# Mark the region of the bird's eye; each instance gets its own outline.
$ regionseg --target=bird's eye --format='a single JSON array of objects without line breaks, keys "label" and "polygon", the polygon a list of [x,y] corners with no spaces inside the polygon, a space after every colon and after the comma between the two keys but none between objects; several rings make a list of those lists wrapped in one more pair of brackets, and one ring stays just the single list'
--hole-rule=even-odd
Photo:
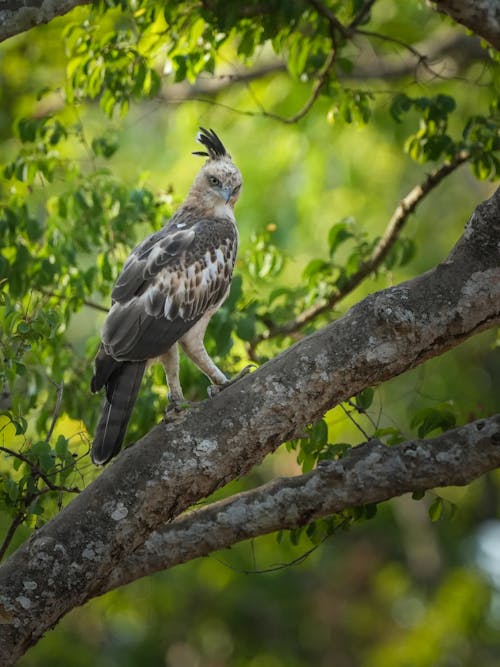
[{"label": "bird's eye", "polygon": [[221,185],[221,181],[216,177],[212,175],[208,177],[209,183],[213,186],[219,186]]},{"label": "bird's eye", "polygon": [[241,186],[240,185],[236,185],[238,186],[235,186],[233,190],[233,194],[237,194],[240,190]]}]

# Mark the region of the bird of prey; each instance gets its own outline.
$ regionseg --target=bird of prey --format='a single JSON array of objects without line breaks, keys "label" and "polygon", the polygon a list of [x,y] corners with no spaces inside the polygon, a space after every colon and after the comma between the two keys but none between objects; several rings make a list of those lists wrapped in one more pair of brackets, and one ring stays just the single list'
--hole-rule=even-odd
[{"label": "bird of prey", "polygon": [[95,465],[103,465],[119,453],[146,366],[153,361],[160,361],[164,366],[169,389],[170,404],[176,405],[184,400],[179,378],[178,345],[216,387],[224,385],[228,380],[211,359],[204,346],[204,336],[209,321],[228,295],[237,253],[238,235],[233,209],[239,196],[242,183],[241,174],[215,132],[201,127],[197,139],[207,150],[193,153],[208,158],[197,175],[185,200],[162,229],[143,240],[131,253],[125,263],[112,292],[112,305],[104,323],[101,344],[95,359],[95,372],[91,382],[92,393],[105,387],[105,401],[92,446],[91,456]]}]

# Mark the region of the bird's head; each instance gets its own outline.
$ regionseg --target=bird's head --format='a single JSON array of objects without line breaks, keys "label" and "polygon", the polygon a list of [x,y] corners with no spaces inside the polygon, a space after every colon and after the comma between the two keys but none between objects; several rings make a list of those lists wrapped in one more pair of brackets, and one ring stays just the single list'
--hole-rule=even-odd
[{"label": "bird's head", "polygon": [[233,208],[239,196],[242,183],[242,177],[239,170],[232,161],[231,157],[215,132],[201,127],[197,139],[208,151],[197,151],[192,154],[209,157],[196,177],[189,195],[195,195],[197,199],[203,206],[212,211],[221,211],[222,207],[229,206]]}]

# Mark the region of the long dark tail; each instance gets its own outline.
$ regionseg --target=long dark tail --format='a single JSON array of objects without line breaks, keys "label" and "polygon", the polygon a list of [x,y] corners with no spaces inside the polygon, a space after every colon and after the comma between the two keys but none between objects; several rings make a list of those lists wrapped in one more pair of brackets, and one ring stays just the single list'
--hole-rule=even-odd
[{"label": "long dark tail", "polygon": [[97,465],[104,465],[119,452],[124,439],[130,417],[139,389],[145,369],[146,362],[124,362],[111,374],[106,383],[106,397],[100,419],[96,429],[91,454],[92,461]]}]

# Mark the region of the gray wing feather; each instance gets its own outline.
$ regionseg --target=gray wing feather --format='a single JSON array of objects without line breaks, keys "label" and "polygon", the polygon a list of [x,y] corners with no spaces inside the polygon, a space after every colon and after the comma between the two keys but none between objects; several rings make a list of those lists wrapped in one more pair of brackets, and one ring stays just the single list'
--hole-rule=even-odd
[{"label": "gray wing feather", "polygon": [[192,229],[171,233],[165,229],[157,232],[146,239],[134,249],[128,258],[118,278],[111,295],[113,301],[124,303],[135,295],[144,285],[147,280],[152,278],[177,255],[185,251],[194,240],[195,233]]},{"label": "gray wing feather", "polygon": [[201,220],[181,231],[172,225],[151,236],[134,249],[124,266],[112,294],[113,305],[104,324],[102,340],[106,353],[118,361],[136,361],[154,358],[165,352],[197,322],[207,310],[220,304],[229,290],[237,249],[237,234],[233,224],[225,220]]}]

